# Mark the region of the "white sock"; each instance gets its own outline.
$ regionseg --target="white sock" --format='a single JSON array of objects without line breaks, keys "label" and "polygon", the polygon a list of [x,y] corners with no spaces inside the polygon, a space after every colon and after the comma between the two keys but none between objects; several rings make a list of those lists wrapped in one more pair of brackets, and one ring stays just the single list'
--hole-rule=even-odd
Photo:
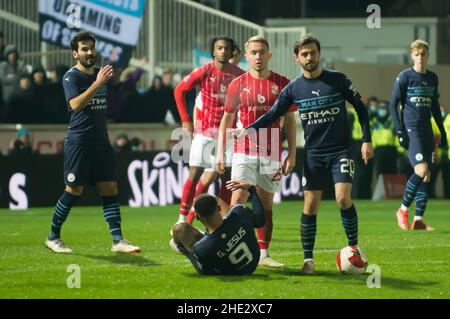
[{"label": "white sock", "polygon": [[186,220],[186,216],[182,215],[179,215],[179,218],[177,223],[185,222]]},{"label": "white sock", "polygon": [[406,206],[402,204],[401,207],[401,209],[407,212],[408,211],[408,207],[406,207]]},{"label": "white sock", "polygon": [[260,249],[260,259],[264,258],[269,257],[268,250],[266,249]]},{"label": "white sock", "polygon": [[308,261],[310,261],[314,262],[314,259],[310,258],[306,258],[308,259],[304,259],[304,263]]},{"label": "white sock", "polygon": [[423,220],[423,216],[414,216],[414,221],[421,220]]}]

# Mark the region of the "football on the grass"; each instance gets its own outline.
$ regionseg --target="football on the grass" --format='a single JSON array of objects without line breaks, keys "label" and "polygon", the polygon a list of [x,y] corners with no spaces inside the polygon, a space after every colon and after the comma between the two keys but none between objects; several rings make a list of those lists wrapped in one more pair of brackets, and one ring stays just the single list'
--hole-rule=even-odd
[{"label": "football on the grass", "polygon": [[347,246],[340,250],[338,254],[336,259],[336,263],[337,267],[341,273],[348,274],[361,274],[365,272],[368,264],[368,260],[365,254],[359,247],[355,246]]}]

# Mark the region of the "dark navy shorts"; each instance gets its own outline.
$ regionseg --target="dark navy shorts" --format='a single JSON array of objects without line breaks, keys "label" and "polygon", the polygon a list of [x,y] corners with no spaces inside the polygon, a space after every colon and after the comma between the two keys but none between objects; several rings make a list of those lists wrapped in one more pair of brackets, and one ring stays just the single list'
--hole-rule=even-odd
[{"label": "dark navy shorts", "polygon": [[410,162],[413,167],[420,163],[428,163],[430,168],[433,162],[434,156],[434,143],[433,136],[432,132],[408,130],[409,143],[408,152],[408,157]]},{"label": "dark navy shorts", "polygon": [[334,184],[339,183],[352,183],[353,180],[355,167],[351,150],[346,148],[345,150],[324,155],[325,154],[312,154],[305,150],[305,155],[303,169],[302,186],[304,190],[323,190],[331,174],[331,176]]},{"label": "dark navy shorts", "polygon": [[73,144],[66,142],[64,144],[64,183],[71,186],[88,185],[94,185],[98,182],[109,181],[116,181],[115,170],[115,157],[113,147],[109,144],[90,145],[84,144]]}]

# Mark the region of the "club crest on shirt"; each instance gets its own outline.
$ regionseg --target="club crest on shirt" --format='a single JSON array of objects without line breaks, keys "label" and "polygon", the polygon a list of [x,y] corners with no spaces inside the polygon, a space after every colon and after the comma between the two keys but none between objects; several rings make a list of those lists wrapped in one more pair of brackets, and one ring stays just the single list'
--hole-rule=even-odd
[{"label": "club crest on shirt", "polygon": [[220,91],[221,93],[225,93],[227,89],[227,87],[225,85],[221,84],[220,85]]},{"label": "club crest on shirt", "polygon": [[67,180],[70,182],[74,182],[76,178],[75,174],[71,173],[69,173],[67,177]]},{"label": "club crest on shirt", "polygon": [[266,99],[263,95],[258,94],[258,102],[261,104],[265,103]]},{"label": "club crest on shirt", "polygon": [[279,94],[279,90],[278,86],[274,85],[276,86],[272,86],[271,90],[272,94],[277,95]]}]

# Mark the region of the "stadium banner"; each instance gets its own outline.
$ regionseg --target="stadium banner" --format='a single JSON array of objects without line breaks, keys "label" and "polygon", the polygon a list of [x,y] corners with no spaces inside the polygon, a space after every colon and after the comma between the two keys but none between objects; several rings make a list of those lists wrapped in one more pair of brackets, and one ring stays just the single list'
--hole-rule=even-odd
[{"label": "stadium banner", "polygon": [[[188,165],[181,161],[177,162],[172,161],[169,151],[155,152],[132,152],[116,154],[116,174],[119,185],[118,199],[120,204],[135,207],[162,206],[179,203],[184,183],[188,176]],[[35,155],[19,157],[0,156],[0,207],[20,210],[32,207],[53,207],[64,190],[63,175],[63,157],[61,153],[56,155]],[[301,189],[300,165],[298,161],[295,171],[281,179],[281,192],[275,195],[275,203],[284,200],[297,200],[303,197]],[[77,205],[100,205],[101,201],[97,189],[93,186],[87,186]],[[210,186],[209,192],[213,194],[219,191],[219,181]],[[297,159],[302,158],[303,149],[297,149]]]},{"label": "stadium banner", "polygon": [[113,49],[117,56],[117,60],[111,62],[116,62],[123,67],[127,66],[133,50],[137,43],[146,0],[115,1],[95,0],[79,0],[75,1],[61,0],[39,0],[39,14],[40,36],[40,40],[65,48],[70,49],[70,40],[76,32],[81,29],[90,31],[94,33],[97,41],[96,46],[97,52],[103,59],[110,59]]}]

